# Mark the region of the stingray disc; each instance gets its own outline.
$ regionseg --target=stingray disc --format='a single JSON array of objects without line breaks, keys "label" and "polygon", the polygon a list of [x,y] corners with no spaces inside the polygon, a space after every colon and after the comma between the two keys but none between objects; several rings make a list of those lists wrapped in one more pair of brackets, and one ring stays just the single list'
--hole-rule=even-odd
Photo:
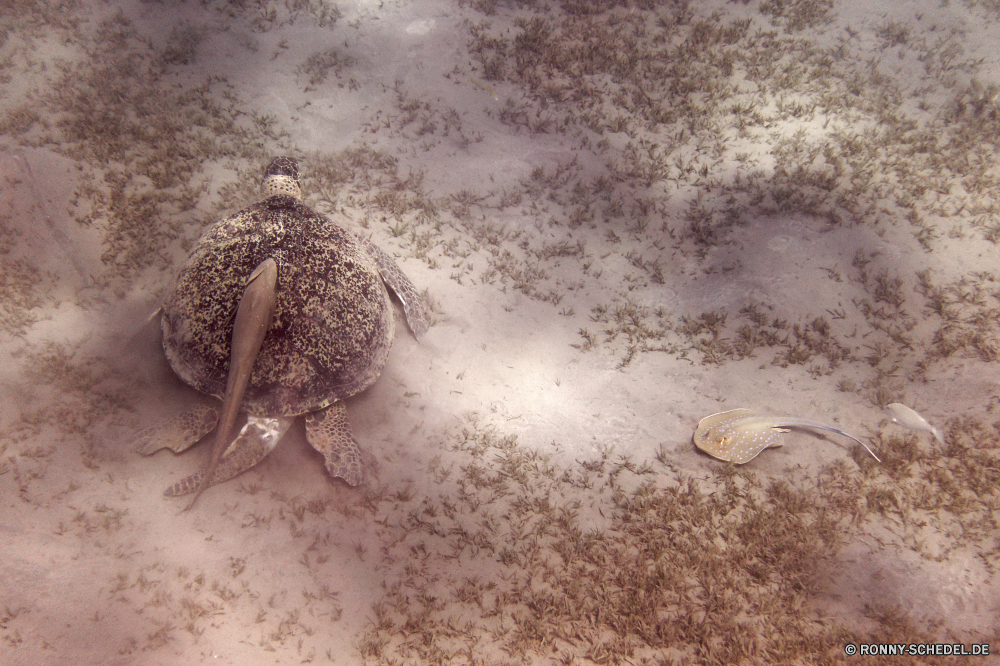
[{"label": "stingray disc", "polygon": [[696,446],[706,453],[718,459],[737,464],[744,464],[756,457],[763,450],[770,447],[781,446],[780,437],[781,431],[773,427],[751,410],[741,408],[707,416],[700,421],[693,438]]}]

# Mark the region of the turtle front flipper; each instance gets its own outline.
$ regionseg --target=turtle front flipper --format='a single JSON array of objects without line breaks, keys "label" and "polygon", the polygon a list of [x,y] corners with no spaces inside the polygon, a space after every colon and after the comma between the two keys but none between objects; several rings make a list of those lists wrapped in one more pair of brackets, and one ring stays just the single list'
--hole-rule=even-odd
[{"label": "turtle front flipper", "polygon": [[420,339],[427,329],[428,325],[422,298],[414,285],[398,266],[394,259],[365,237],[358,236],[361,246],[376,263],[382,280],[390,287],[402,303],[408,326],[416,339]]},{"label": "turtle front flipper", "polygon": [[269,257],[257,266],[250,276],[238,306],[233,328],[229,369],[221,414],[209,462],[205,468],[201,484],[187,509],[192,508],[202,492],[211,484],[224,451],[229,448],[231,435],[254,364],[274,315],[277,299],[277,263]]},{"label": "turtle front flipper", "polygon": [[[271,418],[250,416],[247,423],[233,442],[226,450],[214,471],[211,481],[205,487],[220,483],[231,479],[257,464],[272,451],[293,422],[294,418]],[[202,485],[205,475],[204,469],[176,483],[163,493],[167,496],[174,497],[188,494],[197,491]]]},{"label": "turtle front flipper", "polygon": [[140,431],[135,434],[135,450],[144,455],[150,455],[163,448],[168,448],[178,454],[199,441],[216,427],[220,412],[220,405],[201,403],[169,420]]},{"label": "turtle front flipper", "polygon": [[325,409],[307,414],[305,420],[307,441],[324,456],[327,470],[332,477],[344,479],[350,486],[358,486],[364,479],[363,452],[354,438],[347,418],[346,409],[342,402],[336,402]]}]

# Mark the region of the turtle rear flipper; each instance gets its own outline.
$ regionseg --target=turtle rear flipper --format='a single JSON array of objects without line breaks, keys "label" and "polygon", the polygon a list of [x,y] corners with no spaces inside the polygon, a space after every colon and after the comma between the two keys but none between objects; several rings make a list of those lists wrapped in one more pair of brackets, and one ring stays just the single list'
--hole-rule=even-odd
[{"label": "turtle rear flipper", "polygon": [[327,408],[307,415],[305,420],[307,440],[325,459],[325,464],[329,474],[335,478],[343,478],[350,486],[357,486],[364,481],[364,470],[363,453],[353,436],[343,403],[337,402]]},{"label": "turtle rear flipper", "polygon": [[[247,423],[233,442],[226,450],[214,471],[211,481],[204,486],[206,487],[229,480],[256,465],[272,451],[293,422],[295,418],[271,418],[250,416]],[[203,470],[174,484],[165,491],[164,495],[174,497],[196,492],[201,488],[205,473]]]},{"label": "turtle rear flipper", "polygon": [[422,299],[414,284],[402,271],[393,258],[365,237],[358,235],[359,242],[363,250],[375,261],[382,279],[392,290],[402,303],[408,326],[416,339],[420,339],[426,331],[428,326],[427,319]]},{"label": "turtle rear flipper", "polygon": [[199,441],[217,426],[221,408],[216,404],[201,403],[169,420],[140,431],[135,434],[135,450],[144,455],[150,455],[163,448],[168,448],[178,454]]}]

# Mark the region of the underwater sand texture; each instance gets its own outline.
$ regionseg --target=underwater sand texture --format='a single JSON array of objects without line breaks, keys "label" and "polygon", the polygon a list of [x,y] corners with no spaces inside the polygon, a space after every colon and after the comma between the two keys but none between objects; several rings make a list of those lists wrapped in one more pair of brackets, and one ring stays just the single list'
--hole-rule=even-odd
[{"label": "underwater sand texture", "polygon": [[[861,2],[443,2],[100,3],[72,0],[57,7],[17,1],[0,18],[0,232],[0,501],[0,655],[4,664],[484,663],[846,663],[845,642],[989,642],[998,654],[997,542],[1000,314],[997,138],[1000,130],[997,16],[989,2],[926,2],[880,9]],[[131,435],[197,399],[166,367],[150,315],[204,228],[255,200],[260,169],[282,152],[299,157],[308,204],[377,242],[427,294],[433,323],[420,343],[399,334],[379,382],[346,403],[355,436],[374,455],[372,482],[356,490],[331,481],[297,425],[260,466],[205,493],[192,513],[160,493],[166,484],[201,468],[208,446],[145,458],[134,453]],[[697,451],[690,440],[701,417],[740,405],[764,414],[809,414],[872,441],[882,463],[806,433],[785,433],[786,444],[737,469]],[[894,401],[913,406],[944,432],[945,446],[889,423],[882,408]]]}]

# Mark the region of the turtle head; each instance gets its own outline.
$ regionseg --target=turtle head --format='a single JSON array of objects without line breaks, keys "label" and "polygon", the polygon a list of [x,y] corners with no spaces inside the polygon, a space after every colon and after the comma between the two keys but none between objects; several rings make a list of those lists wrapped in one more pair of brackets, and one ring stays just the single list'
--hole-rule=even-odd
[{"label": "turtle head", "polygon": [[262,185],[262,193],[265,198],[279,195],[292,197],[296,199],[301,199],[301,189],[299,183],[298,163],[294,158],[282,156],[274,158],[265,169]]}]

